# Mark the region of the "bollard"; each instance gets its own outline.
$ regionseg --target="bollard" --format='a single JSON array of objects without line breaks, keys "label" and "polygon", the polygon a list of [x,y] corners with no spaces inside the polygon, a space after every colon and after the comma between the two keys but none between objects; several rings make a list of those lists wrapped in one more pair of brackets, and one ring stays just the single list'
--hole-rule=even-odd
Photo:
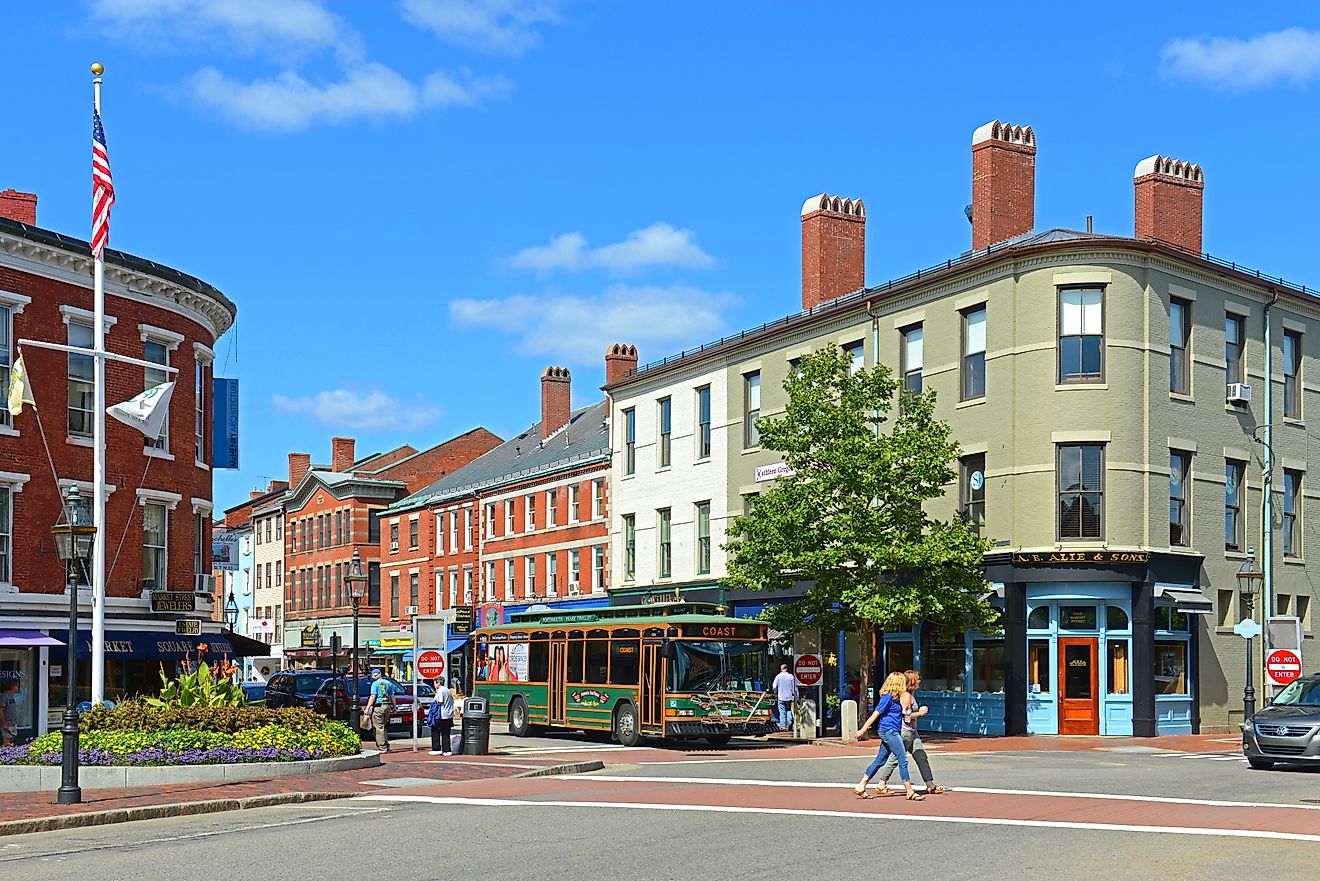
[{"label": "bollard", "polygon": [[845,743],[856,739],[857,731],[859,726],[858,707],[856,700],[846,700],[841,703],[841,733],[842,739]]},{"label": "bollard", "polygon": [[796,705],[794,718],[796,734],[799,739],[812,740],[818,736],[818,726],[816,700],[809,698],[798,700]]}]

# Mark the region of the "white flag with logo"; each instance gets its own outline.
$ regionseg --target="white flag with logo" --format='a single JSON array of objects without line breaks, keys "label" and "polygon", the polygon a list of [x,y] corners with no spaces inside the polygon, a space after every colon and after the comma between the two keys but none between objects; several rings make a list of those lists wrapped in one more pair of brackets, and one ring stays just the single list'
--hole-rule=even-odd
[{"label": "white flag with logo", "polygon": [[127,401],[110,406],[106,411],[110,416],[141,431],[146,438],[155,440],[159,435],[165,420],[175,383],[167,382],[152,387]]}]

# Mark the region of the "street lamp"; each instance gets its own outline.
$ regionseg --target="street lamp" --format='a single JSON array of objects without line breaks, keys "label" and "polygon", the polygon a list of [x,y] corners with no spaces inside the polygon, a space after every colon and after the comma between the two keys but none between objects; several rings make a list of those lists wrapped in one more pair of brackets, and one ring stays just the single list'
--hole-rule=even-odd
[{"label": "street lamp", "polygon": [[239,609],[232,589],[224,609],[224,618],[230,632],[234,632],[236,627],[239,616]]},{"label": "street lamp", "polygon": [[[1254,549],[1248,549],[1248,557],[1243,563],[1236,576],[1239,584],[1239,590],[1247,609],[1249,619],[1254,623],[1254,597],[1264,579],[1264,574],[1256,563]],[[1254,637],[1248,637],[1247,642],[1245,687],[1243,695],[1244,715],[1244,724],[1249,721],[1255,711],[1254,670],[1252,656],[1252,648]]]},{"label": "street lamp", "polygon": [[360,730],[359,679],[359,643],[358,628],[360,607],[367,595],[368,577],[365,567],[360,558],[359,551],[355,549],[347,572],[344,577],[348,585],[349,597],[353,612],[352,631],[352,671],[353,687],[352,698],[349,704],[349,726],[356,733]]},{"label": "street lamp", "polygon": [[69,612],[66,677],[66,707],[61,730],[63,735],[62,780],[58,793],[58,804],[76,804],[82,802],[79,781],[79,718],[76,706],[78,615],[77,566],[81,565],[85,574],[89,570],[95,538],[96,528],[75,483],[70,489],[60,516],[52,530],[58,556],[65,563],[69,600]]}]

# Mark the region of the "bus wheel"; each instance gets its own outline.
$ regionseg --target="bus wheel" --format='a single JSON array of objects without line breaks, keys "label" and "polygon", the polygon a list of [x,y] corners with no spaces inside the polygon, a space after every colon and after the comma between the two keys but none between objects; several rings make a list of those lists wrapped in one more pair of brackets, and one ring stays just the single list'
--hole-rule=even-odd
[{"label": "bus wheel", "polygon": [[514,736],[525,737],[529,733],[528,710],[525,700],[521,697],[515,697],[510,704],[508,713],[509,733]]},{"label": "bus wheel", "polygon": [[631,704],[624,704],[616,710],[614,722],[614,734],[621,745],[627,747],[637,746],[640,742],[641,736],[637,723],[636,708]]},{"label": "bus wheel", "polygon": [[718,747],[726,745],[731,741],[731,734],[712,734],[705,737],[706,742],[711,746]]}]

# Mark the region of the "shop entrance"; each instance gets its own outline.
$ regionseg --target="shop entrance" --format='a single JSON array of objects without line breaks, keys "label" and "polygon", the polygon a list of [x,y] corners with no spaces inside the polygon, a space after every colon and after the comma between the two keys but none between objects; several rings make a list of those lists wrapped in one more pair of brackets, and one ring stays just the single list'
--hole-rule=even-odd
[{"label": "shop entrance", "polygon": [[1097,659],[1098,651],[1098,638],[1072,638],[1060,637],[1058,643],[1059,734],[1068,735],[1099,735],[1099,699]]}]

